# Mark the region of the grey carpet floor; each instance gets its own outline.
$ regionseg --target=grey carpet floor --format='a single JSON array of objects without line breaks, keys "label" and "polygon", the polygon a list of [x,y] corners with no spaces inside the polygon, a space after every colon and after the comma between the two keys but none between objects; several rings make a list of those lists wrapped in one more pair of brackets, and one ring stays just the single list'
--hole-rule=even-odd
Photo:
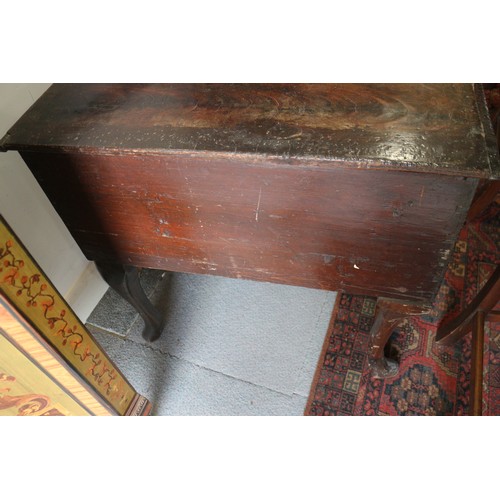
[{"label": "grey carpet floor", "polygon": [[151,301],[165,314],[166,322],[161,338],[151,344],[142,338],[142,320],[130,305],[110,288],[87,320],[88,328],[138,392],[151,400],[154,415],[303,415],[313,376],[332,312],[336,294],[332,292],[219,277],[143,270],[140,281]]}]

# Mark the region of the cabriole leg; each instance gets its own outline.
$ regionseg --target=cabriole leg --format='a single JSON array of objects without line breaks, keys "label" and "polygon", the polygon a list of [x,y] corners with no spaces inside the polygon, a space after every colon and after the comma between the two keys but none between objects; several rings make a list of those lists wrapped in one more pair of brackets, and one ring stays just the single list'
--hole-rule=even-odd
[{"label": "cabriole leg", "polygon": [[108,284],[112,288],[133,306],[144,320],[145,326],[142,335],[144,339],[151,342],[159,338],[162,331],[164,319],[161,313],[153,306],[144,292],[139,279],[139,269],[133,266],[100,262],[96,262],[97,268],[104,279]]}]

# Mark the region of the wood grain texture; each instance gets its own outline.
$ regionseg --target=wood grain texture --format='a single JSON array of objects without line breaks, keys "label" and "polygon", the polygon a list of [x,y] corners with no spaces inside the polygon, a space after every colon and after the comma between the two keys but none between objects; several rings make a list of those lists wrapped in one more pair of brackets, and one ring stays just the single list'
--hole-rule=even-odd
[{"label": "wood grain texture", "polygon": [[379,168],[465,175],[482,178],[499,177],[499,165],[494,136],[481,89],[471,84],[115,84],[58,84],[52,86],[1,140],[3,149],[73,151],[102,154],[173,154],[219,158],[241,156],[252,162],[282,160],[300,165],[322,165],[330,169],[340,165],[361,168]]},{"label": "wood grain texture", "polygon": [[88,258],[174,271],[212,274],[333,290],[344,290],[417,300],[430,300],[437,291],[448,257],[475,191],[477,179],[416,173],[370,170],[303,168],[230,160],[176,157],[25,153],[23,157]]},{"label": "wood grain texture", "polygon": [[5,149],[18,149],[88,259],[134,266],[219,275],[412,300],[431,301],[438,288],[450,253],[479,182],[498,177],[498,155],[481,85],[463,84],[122,84],[53,85],[12,128],[0,145]]}]

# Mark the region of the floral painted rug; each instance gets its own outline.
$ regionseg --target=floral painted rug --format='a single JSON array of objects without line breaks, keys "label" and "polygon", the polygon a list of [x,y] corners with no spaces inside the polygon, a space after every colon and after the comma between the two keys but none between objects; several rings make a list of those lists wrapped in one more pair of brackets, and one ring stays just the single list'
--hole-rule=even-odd
[{"label": "floral painted rug", "polygon": [[[387,354],[400,362],[399,375],[383,380],[371,378],[367,357],[369,334],[374,318],[376,300],[372,297],[339,293],[305,411],[305,415],[467,415],[470,383],[471,334],[448,348],[435,345],[436,327],[444,317],[448,318],[457,315],[464,305],[470,302],[500,262],[500,205],[493,202],[474,223],[469,223],[462,229],[441,288],[436,298],[432,315],[407,319],[391,336]],[[500,323],[486,323],[485,333],[483,415],[500,415]]]}]

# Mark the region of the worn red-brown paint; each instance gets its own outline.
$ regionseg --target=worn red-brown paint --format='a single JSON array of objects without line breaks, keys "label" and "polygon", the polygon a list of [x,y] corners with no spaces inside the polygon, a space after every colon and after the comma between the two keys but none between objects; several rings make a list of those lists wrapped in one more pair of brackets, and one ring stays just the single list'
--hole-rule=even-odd
[{"label": "worn red-brown paint", "polygon": [[442,176],[339,168],[332,170],[291,168],[201,159],[152,156],[147,158],[88,155],[40,155],[24,153],[24,157],[88,258],[94,260],[117,259],[124,263],[175,271],[207,273],[335,290],[339,289],[364,290],[375,295],[400,296],[429,299],[436,290],[446,260],[474,192],[476,180]]},{"label": "worn red-brown paint", "polygon": [[473,85],[343,85],[319,84],[107,85],[53,85],[1,142],[4,149],[18,149],[89,259],[114,260],[140,266],[187,272],[205,273],[313,287],[429,301],[437,291],[447,258],[464,219],[480,179],[498,178],[498,160],[480,89]]}]

